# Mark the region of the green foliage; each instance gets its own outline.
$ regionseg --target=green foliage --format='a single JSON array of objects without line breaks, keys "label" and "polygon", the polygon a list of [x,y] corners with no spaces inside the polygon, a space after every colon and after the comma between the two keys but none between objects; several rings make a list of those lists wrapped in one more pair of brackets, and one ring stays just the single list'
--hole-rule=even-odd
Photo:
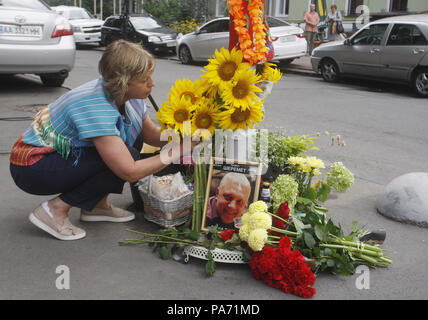
[{"label": "green foliage", "polygon": [[180,6],[180,2],[177,0],[145,0],[143,4],[143,9],[160,20],[164,23],[168,25],[179,20],[180,20],[182,14]]},{"label": "green foliage", "polygon": [[[287,163],[287,159],[292,156],[297,156],[301,155],[306,152],[312,150],[318,150],[318,148],[313,145],[313,137],[301,136],[287,136],[284,132],[280,131],[273,132],[269,131],[268,136],[267,158],[269,159],[269,165],[275,166],[281,170],[285,170]],[[260,148],[264,148],[266,146],[261,145],[260,133],[259,131],[257,139],[256,151],[257,155],[260,155]]]}]

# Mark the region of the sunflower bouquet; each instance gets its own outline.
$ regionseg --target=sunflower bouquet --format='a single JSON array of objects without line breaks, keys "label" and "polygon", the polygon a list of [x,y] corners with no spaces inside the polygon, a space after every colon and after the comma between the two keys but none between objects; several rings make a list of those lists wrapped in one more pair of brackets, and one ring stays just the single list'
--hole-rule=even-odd
[{"label": "sunflower bouquet", "polygon": [[[182,138],[186,136],[197,136],[206,139],[211,138],[215,133],[216,129],[234,131],[252,129],[258,126],[263,119],[264,115],[263,105],[266,97],[269,93],[273,83],[277,82],[282,76],[279,70],[275,68],[273,64],[265,62],[254,67],[245,61],[241,50],[234,48],[230,51],[222,47],[220,51],[216,50],[214,55],[204,69],[200,79],[193,81],[187,79],[177,80],[171,89],[168,98],[157,112],[157,118],[162,130],[173,129]],[[205,157],[195,159],[194,178],[195,186],[194,199],[193,229],[198,231],[204,197],[205,187],[202,183],[206,180],[206,172]]]}]

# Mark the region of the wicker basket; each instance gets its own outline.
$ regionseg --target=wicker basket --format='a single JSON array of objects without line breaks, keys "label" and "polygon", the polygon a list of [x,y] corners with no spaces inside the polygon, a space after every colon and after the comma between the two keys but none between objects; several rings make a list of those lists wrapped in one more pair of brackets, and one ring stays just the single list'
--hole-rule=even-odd
[{"label": "wicker basket", "polygon": [[193,192],[190,192],[172,200],[161,200],[152,194],[151,189],[152,176],[139,180],[138,189],[144,203],[144,217],[148,220],[164,227],[176,226],[185,223],[188,219],[192,212],[193,200]]}]

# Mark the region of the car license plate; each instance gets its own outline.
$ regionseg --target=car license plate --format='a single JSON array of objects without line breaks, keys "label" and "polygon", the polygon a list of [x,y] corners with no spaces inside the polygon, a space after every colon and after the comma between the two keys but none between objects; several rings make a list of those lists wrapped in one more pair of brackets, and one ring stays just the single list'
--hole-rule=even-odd
[{"label": "car license plate", "polygon": [[0,35],[14,36],[25,37],[31,37],[40,38],[42,35],[42,27],[40,26],[27,26],[9,25],[4,24],[0,25]]},{"label": "car license plate", "polygon": [[290,36],[284,36],[280,37],[280,42],[292,42],[296,40],[296,36],[292,35],[288,35]]},{"label": "car license plate", "polygon": [[172,42],[169,42],[165,45],[168,47],[175,47],[176,46],[176,42],[174,41],[170,41]]}]

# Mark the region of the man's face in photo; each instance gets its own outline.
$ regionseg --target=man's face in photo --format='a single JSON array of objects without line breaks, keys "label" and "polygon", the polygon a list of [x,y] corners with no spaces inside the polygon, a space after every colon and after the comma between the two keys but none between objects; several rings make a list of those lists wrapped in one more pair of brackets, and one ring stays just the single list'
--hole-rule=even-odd
[{"label": "man's face in photo", "polygon": [[250,187],[241,185],[230,180],[221,186],[216,190],[217,210],[223,223],[228,224],[233,223],[234,218],[242,216],[247,206],[250,193]]}]

